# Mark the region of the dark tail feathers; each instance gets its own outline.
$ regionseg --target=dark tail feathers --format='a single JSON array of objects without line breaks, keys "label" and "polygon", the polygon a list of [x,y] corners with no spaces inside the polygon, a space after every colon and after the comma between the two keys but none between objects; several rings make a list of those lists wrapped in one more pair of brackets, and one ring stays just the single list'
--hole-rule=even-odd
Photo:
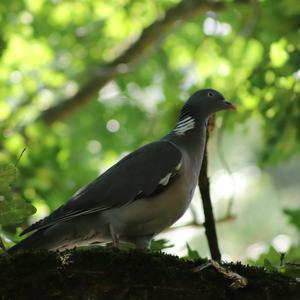
[{"label": "dark tail feathers", "polygon": [[8,250],[7,252],[10,253],[14,253],[20,251],[32,250],[37,249],[48,249],[48,248],[45,242],[44,230],[40,230],[32,234],[28,237],[18,243],[9,249]]}]

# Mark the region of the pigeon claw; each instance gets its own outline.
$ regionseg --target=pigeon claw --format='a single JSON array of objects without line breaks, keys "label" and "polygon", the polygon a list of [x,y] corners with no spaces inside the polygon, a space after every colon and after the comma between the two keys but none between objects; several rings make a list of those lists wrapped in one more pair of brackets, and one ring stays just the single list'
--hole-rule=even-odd
[{"label": "pigeon claw", "polygon": [[213,267],[214,268],[225,277],[231,280],[233,280],[233,283],[230,284],[230,288],[234,289],[243,288],[248,284],[248,279],[240,275],[239,274],[226,269],[220,265],[217,261],[211,260],[210,260],[206,263],[201,265],[194,268],[193,271],[196,272],[200,272],[209,267]]}]

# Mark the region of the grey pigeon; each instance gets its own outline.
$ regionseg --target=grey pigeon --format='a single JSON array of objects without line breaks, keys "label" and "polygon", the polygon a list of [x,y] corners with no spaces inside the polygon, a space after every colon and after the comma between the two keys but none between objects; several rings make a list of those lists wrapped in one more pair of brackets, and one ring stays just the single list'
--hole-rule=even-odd
[{"label": "grey pigeon", "polygon": [[172,131],[159,140],[148,144],[136,150],[123,158],[104,173],[73,195],[68,201],[45,218],[30,226],[21,234],[36,231],[9,250],[38,249],[61,250],[78,246],[112,241],[114,246],[118,246],[119,241],[134,243],[139,248],[148,249],[153,237],[170,226],[182,216],[190,204],[197,183],[202,161],[206,138],[206,127],[209,116],[218,111],[231,109],[235,109],[234,105],[226,101],[222,94],[212,89],[204,89],[194,93],[183,106],[177,123]]}]

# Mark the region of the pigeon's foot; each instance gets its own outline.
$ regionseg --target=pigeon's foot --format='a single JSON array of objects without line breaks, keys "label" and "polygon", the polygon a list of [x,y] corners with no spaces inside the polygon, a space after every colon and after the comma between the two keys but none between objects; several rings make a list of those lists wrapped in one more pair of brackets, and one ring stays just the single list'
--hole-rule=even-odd
[{"label": "pigeon's foot", "polygon": [[196,267],[192,270],[195,272],[200,272],[205,269],[209,267],[213,267],[220,273],[225,277],[231,280],[233,280],[233,283],[229,286],[233,289],[236,289],[245,287],[248,283],[248,280],[244,277],[240,275],[239,274],[226,269],[220,265],[217,261],[211,260],[206,263]]}]

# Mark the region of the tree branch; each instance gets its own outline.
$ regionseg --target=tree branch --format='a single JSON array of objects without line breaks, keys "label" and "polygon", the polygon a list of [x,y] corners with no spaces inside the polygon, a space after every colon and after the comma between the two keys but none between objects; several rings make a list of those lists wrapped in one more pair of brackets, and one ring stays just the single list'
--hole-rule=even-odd
[{"label": "tree branch", "polygon": [[221,260],[221,253],[219,249],[217,236],[214,216],[213,211],[210,194],[210,185],[208,175],[207,145],[208,140],[210,131],[212,131],[215,125],[215,116],[210,118],[207,132],[207,136],[204,155],[198,183],[202,200],[203,207],[205,218],[204,227],[205,225],[205,231],[207,238],[212,259],[217,261]]},{"label": "tree branch", "polygon": [[224,8],[224,3],[196,0],[182,0],[178,5],[171,8],[166,12],[164,17],[157,20],[143,30],[140,36],[137,40],[115,59],[109,63],[105,65],[85,83],[75,95],[68,99],[59,101],[58,104],[45,110],[39,117],[47,124],[50,125],[55,122],[73,114],[81,107],[90,101],[96,96],[98,92],[105,84],[114,79],[121,74],[127,73],[136,67],[138,63],[149,51],[154,49],[158,45],[168,32],[169,32],[184,21],[201,14],[209,10],[219,10]]},{"label": "tree branch", "polygon": [[[227,269],[226,275],[221,273],[214,268],[203,268],[206,261],[202,259],[191,261],[182,260],[177,257],[157,252],[150,253],[137,250],[124,251],[108,248],[97,247],[88,249],[75,249],[62,252],[54,252],[40,251],[19,253],[15,255],[0,255],[0,291],[1,299],[117,299],[121,300],[134,299],[166,299],[203,300],[214,299],[233,300],[240,299],[299,300],[300,284],[297,280],[277,272],[266,272],[263,268],[244,266],[239,263],[220,264]],[[228,271],[237,273],[248,279],[249,285],[242,289],[231,289],[232,279],[227,277]],[[197,272],[200,268],[202,272]]]}]

